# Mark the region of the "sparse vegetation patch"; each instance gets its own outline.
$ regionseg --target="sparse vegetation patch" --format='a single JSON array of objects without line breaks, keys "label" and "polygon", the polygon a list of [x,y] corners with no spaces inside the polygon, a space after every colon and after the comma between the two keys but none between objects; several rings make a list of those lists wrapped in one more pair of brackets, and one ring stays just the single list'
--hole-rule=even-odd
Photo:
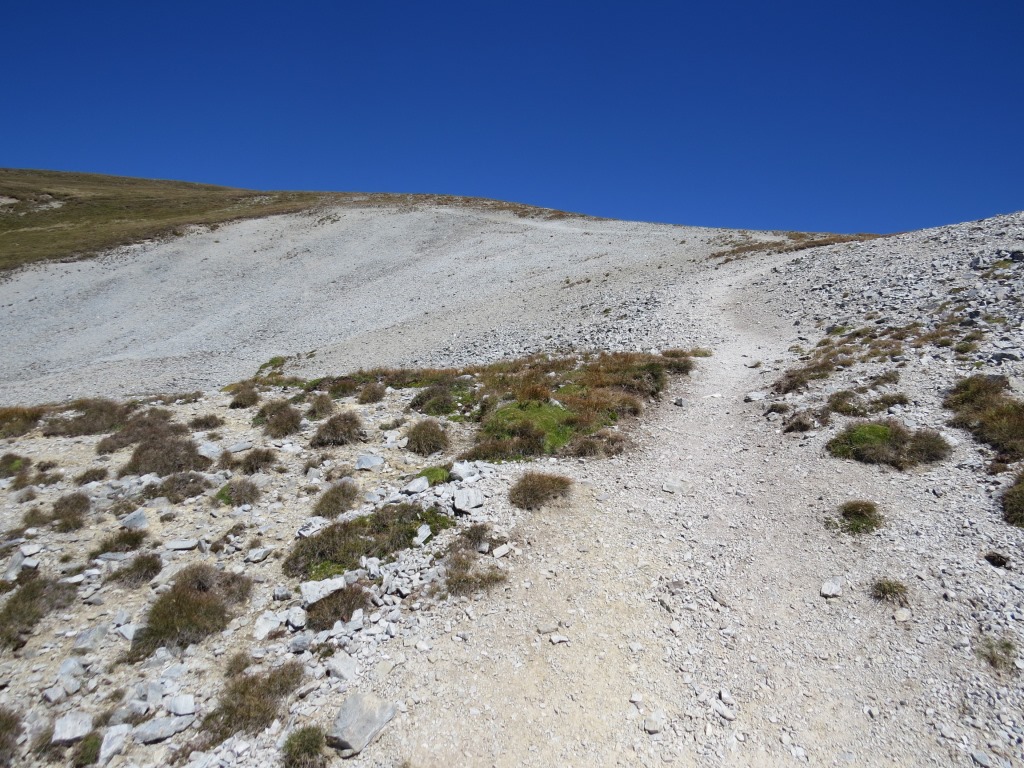
[{"label": "sparse vegetation patch", "polygon": [[513,505],[522,509],[536,509],[550,502],[568,495],[573,483],[572,479],[564,476],[540,472],[530,471],[523,474],[520,478],[511,488],[509,492],[509,500]]},{"label": "sparse vegetation patch", "polygon": [[221,743],[236,733],[256,734],[270,726],[278,715],[281,703],[297,688],[303,677],[303,665],[295,660],[262,674],[243,674],[230,678],[220,695],[218,706],[203,719],[201,727],[200,747],[208,749]]},{"label": "sparse vegetation patch", "polygon": [[919,430],[912,433],[897,420],[871,421],[850,424],[827,444],[827,448],[835,457],[851,459],[866,463],[885,464],[904,470],[922,463],[932,463],[946,458],[951,453],[951,446],[934,430]]},{"label": "sparse vegetation patch", "polygon": [[866,500],[852,500],[843,504],[840,508],[841,519],[840,524],[841,529],[845,532],[854,534],[867,533],[875,530],[882,525],[883,519],[874,502]]},{"label": "sparse vegetation patch", "polygon": [[37,624],[51,612],[62,609],[70,605],[75,595],[75,588],[68,584],[63,584],[45,577],[30,575],[25,578],[0,609],[0,648],[16,648],[21,646]]}]

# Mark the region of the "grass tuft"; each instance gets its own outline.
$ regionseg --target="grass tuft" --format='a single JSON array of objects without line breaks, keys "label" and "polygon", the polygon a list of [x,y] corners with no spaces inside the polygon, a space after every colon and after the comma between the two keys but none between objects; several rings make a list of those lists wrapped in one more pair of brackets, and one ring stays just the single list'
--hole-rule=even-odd
[{"label": "grass tuft", "polygon": [[222,572],[205,563],[188,566],[178,573],[170,590],[160,595],[150,608],[145,625],[136,635],[126,656],[128,661],[137,661],[147,657],[160,646],[183,648],[198,642],[226,627],[230,619],[230,607],[247,599],[251,589],[251,580],[245,576]]},{"label": "grass tuft", "polygon": [[311,447],[321,447],[337,445],[349,445],[359,440],[363,426],[358,414],[353,411],[345,411],[332,417],[319,427],[311,442]]},{"label": "grass tuft", "polygon": [[260,489],[251,481],[244,478],[238,478],[232,480],[223,486],[214,497],[223,504],[235,507],[247,504],[253,504],[260,498]]},{"label": "grass tuft", "polygon": [[434,466],[423,469],[416,476],[426,478],[431,486],[447,483],[450,478],[449,468],[445,466]]},{"label": "grass tuft", "polygon": [[285,741],[282,750],[282,768],[325,768],[328,763],[324,750],[326,742],[324,732],[320,728],[313,726],[306,726],[291,733]]},{"label": "grass tuft", "polygon": [[158,575],[162,569],[162,560],[157,554],[148,553],[135,556],[128,565],[124,565],[112,574],[110,579],[115,582],[120,583],[129,588],[138,588],[148,583]]},{"label": "grass tuft", "polygon": [[148,535],[145,531],[137,530],[121,530],[104,538],[89,554],[90,560],[106,553],[123,553],[138,550]]},{"label": "grass tuft", "polygon": [[255,386],[252,382],[243,382],[234,392],[233,397],[229,404],[229,409],[243,409],[251,407],[257,404],[261,398]]},{"label": "grass tuft", "polygon": [[386,393],[386,389],[385,385],[375,382],[364,385],[358,397],[359,404],[370,404],[379,402],[383,400]]},{"label": "grass tuft", "polygon": [[23,730],[21,718],[16,712],[0,705],[0,768],[7,768],[13,764],[18,740]]},{"label": "grass tuft", "polygon": [[31,458],[26,457],[13,453],[5,453],[0,458],[0,478],[4,478],[13,477],[24,471],[28,470],[32,464]]},{"label": "grass tuft", "polygon": [[221,426],[225,423],[222,417],[215,414],[205,414],[194,418],[188,422],[188,426],[194,430],[201,431],[215,429]]},{"label": "grass tuft", "polygon": [[85,470],[75,477],[76,484],[80,486],[93,482],[101,481],[107,478],[109,473],[106,467],[95,467]]},{"label": "grass tuft", "polygon": [[240,461],[239,466],[242,472],[248,475],[256,474],[272,466],[276,459],[276,455],[272,450],[263,448],[255,448],[248,451]]},{"label": "grass tuft", "polygon": [[314,631],[323,631],[331,629],[337,621],[348,622],[356,610],[367,607],[371,604],[368,593],[358,584],[351,584],[310,605],[307,610],[307,625]]},{"label": "grass tuft", "polygon": [[343,513],[352,509],[359,497],[359,489],[355,482],[345,480],[332,486],[321,495],[314,507],[314,514],[330,519],[334,519]]},{"label": "grass tuft", "polygon": [[90,498],[83,493],[77,492],[60,497],[54,504],[52,518],[55,524],[55,529],[59,532],[69,532],[81,529],[85,524],[85,518],[91,507]]},{"label": "grass tuft", "polygon": [[951,447],[938,433],[931,430],[921,430],[911,433],[906,427],[896,420],[861,422],[849,425],[826,445],[829,452],[836,457],[852,459],[865,463],[886,464],[904,470],[922,463],[933,463],[947,457],[951,452]]},{"label": "grass tuft", "polygon": [[[131,406],[120,404],[112,400],[100,398],[88,398],[73,401],[61,409],[62,413],[60,417],[50,419],[43,427],[43,436],[63,436],[70,437],[108,433],[118,429],[126,420],[131,410]],[[69,418],[62,415],[67,413],[75,414]]]},{"label": "grass tuft", "polygon": [[858,534],[871,532],[882,526],[883,518],[879,512],[875,503],[867,500],[852,500],[843,504],[840,508],[841,520],[840,527],[845,533]]},{"label": "grass tuft", "polygon": [[272,438],[281,438],[299,431],[302,418],[301,413],[286,400],[273,400],[262,406],[254,420],[254,424],[263,424],[265,434]]},{"label": "grass tuft", "polygon": [[1002,497],[1001,501],[1004,519],[1007,523],[1019,527],[1024,527],[1024,471],[1017,476],[1013,485],[1009,487]]},{"label": "grass tuft", "polygon": [[7,438],[23,436],[36,427],[39,422],[46,413],[46,409],[42,407],[5,407],[0,409],[0,438]]},{"label": "grass tuft", "polygon": [[147,442],[156,443],[184,434],[188,431],[182,424],[171,423],[172,413],[164,409],[152,408],[146,411],[132,415],[117,432],[100,440],[96,449],[99,454],[113,453],[130,445]]},{"label": "grass tuft", "polygon": [[536,509],[554,500],[568,495],[573,484],[572,480],[568,477],[546,473],[530,471],[523,474],[520,478],[511,488],[509,492],[509,500],[515,506],[522,509]]},{"label": "grass tuft", "polygon": [[908,589],[903,583],[897,580],[886,578],[875,580],[871,587],[870,594],[875,600],[903,605],[907,604]]},{"label": "grass tuft", "polygon": [[1017,653],[1017,647],[1013,640],[1008,637],[996,638],[986,636],[981,638],[976,645],[975,652],[978,657],[985,661],[994,669],[1000,672],[1016,672],[1015,661]]},{"label": "grass tuft", "polygon": [[192,472],[185,472],[172,475],[146,493],[155,498],[161,496],[166,497],[172,504],[179,504],[190,498],[198,497],[213,486],[203,475]]},{"label": "grass tuft", "polygon": [[1024,402],[1011,397],[1007,393],[1009,382],[1005,376],[974,375],[959,381],[944,401],[944,406],[954,411],[951,425],[969,430],[975,438],[989,445],[997,451],[999,460],[1008,464],[1024,458]]},{"label": "grass tuft", "polygon": [[429,456],[435,453],[446,450],[449,446],[449,439],[446,432],[436,420],[432,419],[419,420],[407,430],[406,435],[408,439],[408,450],[423,456]]},{"label": "grass tuft", "polygon": [[0,648],[17,648],[21,646],[37,624],[51,612],[65,608],[73,601],[76,591],[73,586],[38,576],[30,576],[10,595],[0,612]]},{"label": "grass tuft", "polygon": [[129,461],[119,472],[120,476],[133,475],[155,474],[159,476],[166,476],[189,471],[202,471],[208,468],[212,462],[207,458],[199,454],[196,444],[190,439],[173,437],[169,439],[160,439],[142,442],[137,445]]},{"label": "grass tuft", "polygon": [[256,734],[269,727],[278,716],[281,703],[297,688],[303,677],[302,663],[291,661],[263,674],[241,675],[230,678],[220,695],[218,706],[204,718],[201,725],[201,746],[207,749],[218,745],[238,732]]},{"label": "grass tuft", "polygon": [[71,765],[75,768],[83,768],[86,766],[95,765],[99,759],[102,742],[102,735],[97,731],[92,731],[76,744],[71,754]]},{"label": "grass tuft", "polygon": [[452,519],[435,509],[424,510],[411,502],[394,505],[388,505],[373,514],[347,521],[334,523],[313,536],[297,540],[292,550],[283,563],[283,571],[290,576],[306,578],[325,578],[356,568],[362,556],[386,559],[401,550],[411,546],[420,525],[427,522],[434,533],[454,525]]},{"label": "grass tuft", "polygon": [[327,393],[319,393],[312,398],[306,415],[308,419],[318,420],[330,416],[334,411],[334,401]]}]

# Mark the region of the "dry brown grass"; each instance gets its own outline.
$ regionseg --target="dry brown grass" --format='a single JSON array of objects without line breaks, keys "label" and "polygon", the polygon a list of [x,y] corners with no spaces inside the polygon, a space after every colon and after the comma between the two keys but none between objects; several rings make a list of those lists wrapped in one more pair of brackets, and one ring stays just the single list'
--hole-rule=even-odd
[{"label": "dry brown grass", "polygon": [[368,607],[371,603],[368,593],[359,584],[352,584],[310,605],[307,610],[307,625],[314,631],[322,631],[331,629],[337,621],[349,622],[355,610]]},{"label": "dry brown grass", "polygon": [[0,706],[0,768],[7,768],[13,764],[16,754],[18,739],[24,729],[19,715],[11,709]]},{"label": "dry brown grass", "polygon": [[509,490],[509,501],[515,506],[522,509],[536,509],[557,499],[567,496],[572,488],[573,482],[569,477],[540,472],[530,471],[523,474],[517,482]]},{"label": "dry brown grass", "polygon": [[136,556],[127,565],[123,565],[110,576],[111,580],[130,588],[138,588],[148,583],[159,574],[162,569],[162,561],[158,555],[149,553]]},{"label": "dry brown grass", "polygon": [[226,686],[218,698],[218,706],[203,719],[201,727],[202,734],[196,747],[207,750],[221,743],[236,733],[256,734],[269,727],[278,716],[281,703],[297,688],[303,677],[303,667],[299,661],[290,661],[263,674],[240,675],[229,678]]},{"label": "dry brown grass", "polygon": [[87,513],[91,510],[91,503],[89,497],[83,493],[78,492],[62,496],[54,502],[52,519],[58,532],[68,532],[78,530],[84,527]]},{"label": "dry brown grass", "polygon": [[346,411],[332,417],[319,428],[311,441],[311,447],[321,447],[337,445],[349,445],[359,440],[363,426],[359,415],[353,411]]},{"label": "dry brown grass", "polygon": [[65,436],[70,437],[108,433],[118,429],[127,419],[133,407],[103,398],[87,398],[74,401],[65,406],[45,423],[42,431],[44,436]]},{"label": "dry brown grass", "polygon": [[359,488],[355,482],[345,480],[332,486],[321,495],[314,507],[314,514],[330,519],[333,519],[353,508],[359,497]]},{"label": "dry brown grass", "polygon": [[359,394],[358,401],[361,404],[370,404],[379,402],[384,399],[386,391],[386,386],[380,383],[374,382],[365,385]]},{"label": "dry brown grass", "polygon": [[318,393],[311,399],[309,407],[307,411],[307,418],[314,420],[318,420],[331,415],[334,411],[334,402],[330,395],[323,393]]},{"label": "dry brown grass", "polygon": [[5,407],[0,409],[0,438],[6,438],[23,436],[36,427],[48,410],[44,407]]},{"label": "dry brown grass", "polygon": [[273,400],[262,406],[254,420],[255,425],[263,424],[265,434],[272,438],[280,438],[298,432],[302,418],[301,413],[286,400]]},{"label": "dry brown grass", "polygon": [[177,437],[159,438],[142,442],[137,445],[129,461],[119,472],[119,476],[153,474],[163,476],[192,471],[202,471],[208,468],[212,462],[207,458],[200,455],[194,441]]},{"label": "dry brown grass", "polygon": [[74,599],[76,590],[72,585],[60,583],[54,580],[38,576],[33,571],[27,575],[19,578],[20,585],[7,599],[0,611],[0,648],[17,648],[24,644],[36,625],[50,613],[67,607]]},{"label": "dry brown grass", "polygon": [[951,424],[968,430],[979,440],[988,444],[998,453],[997,460],[1007,464],[1024,459],[1024,403],[1008,395],[1009,383],[1005,376],[974,375],[959,381],[944,401],[944,406],[953,410],[955,414]]},{"label": "dry brown grass", "polygon": [[450,443],[447,433],[435,419],[424,419],[415,423],[407,430],[406,435],[408,439],[408,450],[423,456],[428,456],[447,449]]},{"label": "dry brown grass", "polygon": [[126,657],[127,661],[138,661],[148,656],[160,646],[183,648],[201,641],[210,635],[223,630],[230,620],[231,608],[247,599],[251,590],[251,580],[244,576],[219,571],[209,565],[198,564],[188,566],[178,573],[170,590],[160,595],[150,608],[145,625],[135,636]]},{"label": "dry brown grass", "polygon": [[951,446],[934,430],[918,430],[912,433],[900,422],[891,419],[886,421],[869,421],[850,424],[827,444],[827,448],[835,457],[853,459],[864,463],[885,464],[904,470],[922,463],[934,463],[947,457],[951,452]]}]

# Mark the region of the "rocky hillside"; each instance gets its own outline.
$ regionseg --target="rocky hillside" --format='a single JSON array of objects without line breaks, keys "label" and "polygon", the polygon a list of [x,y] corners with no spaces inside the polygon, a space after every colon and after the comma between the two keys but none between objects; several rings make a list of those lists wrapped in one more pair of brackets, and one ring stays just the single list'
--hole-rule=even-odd
[{"label": "rocky hillside", "polygon": [[1022,383],[1024,214],[851,243],[790,233],[739,233],[435,205],[317,212],[236,223],[80,263],[26,268],[0,285],[17,367],[4,373],[0,448],[3,601],[0,625],[0,753],[10,764],[215,765],[696,765],[854,764],[1010,766],[1024,760],[1021,548],[1024,543],[1024,387]]}]

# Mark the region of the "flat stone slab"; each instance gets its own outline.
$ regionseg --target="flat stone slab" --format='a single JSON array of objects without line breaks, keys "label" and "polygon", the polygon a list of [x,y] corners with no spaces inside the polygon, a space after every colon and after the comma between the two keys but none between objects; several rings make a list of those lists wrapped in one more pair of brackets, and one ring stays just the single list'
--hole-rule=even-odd
[{"label": "flat stone slab", "polygon": [[430,485],[428,479],[424,477],[417,477],[409,483],[402,489],[402,493],[410,495],[421,493],[429,489]]},{"label": "flat stone slab", "polygon": [[842,577],[832,577],[823,583],[820,590],[820,595],[828,599],[840,597],[842,593]]},{"label": "flat stone slab", "polygon": [[196,549],[200,542],[196,539],[182,539],[180,540],[172,540],[165,543],[165,549],[176,551],[188,551]]},{"label": "flat stone slab", "polygon": [[187,729],[195,720],[195,716],[178,716],[174,717],[167,717],[155,718],[136,727],[133,732],[133,737],[136,741],[146,744],[156,743],[167,739],[174,735]]},{"label": "flat stone slab", "polygon": [[316,581],[301,582],[299,589],[305,606],[308,606],[344,588],[348,582],[344,576]]},{"label": "flat stone slab", "polygon": [[474,509],[481,508],[484,504],[484,497],[482,491],[477,488],[463,488],[456,491],[454,497],[454,506],[457,511],[462,512],[468,512]]},{"label": "flat stone slab", "polygon": [[382,465],[386,462],[382,457],[368,454],[362,454],[357,457],[355,468],[357,470],[371,470]]},{"label": "flat stone slab", "polygon": [[54,725],[54,730],[51,740],[51,744],[69,744],[79,741],[91,732],[93,727],[93,719],[91,714],[79,711],[73,711],[57,719]]},{"label": "flat stone slab", "polygon": [[350,757],[359,753],[371,743],[394,717],[396,713],[396,706],[370,693],[358,693],[347,698],[340,708],[333,725],[327,737],[327,743],[340,751],[342,757]]}]

